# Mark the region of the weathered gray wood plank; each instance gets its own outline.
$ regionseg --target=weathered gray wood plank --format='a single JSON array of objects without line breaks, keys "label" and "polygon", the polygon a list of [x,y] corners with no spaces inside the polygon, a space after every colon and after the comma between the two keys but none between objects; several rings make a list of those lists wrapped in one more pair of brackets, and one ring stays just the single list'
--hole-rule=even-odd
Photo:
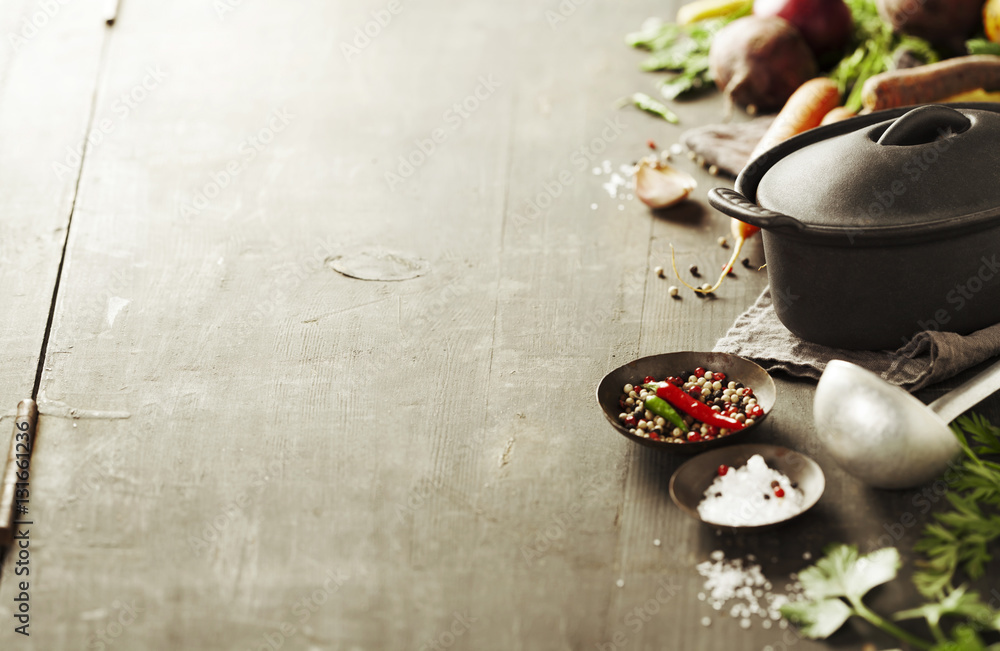
[{"label": "weathered gray wood plank", "polygon": [[103,25],[91,26],[92,11],[85,7],[55,5],[44,10],[31,1],[6,3],[0,11],[0,31],[4,36],[0,52],[0,171],[4,191],[0,192],[0,222],[4,231],[0,244],[0,286],[5,287],[3,315],[0,332],[3,351],[0,363],[0,404],[8,405],[1,411],[11,411],[19,400],[31,396],[53,289],[79,171],[79,151],[84,145],[103,39]]},{"label": "weathered gray wood plank", "polygon": [[[20,400],[31,397],[37,374],[53,292],[76,191],[82,152],[86,143],[105,34],[97,12],[87,4],[16,2],[5,3],[0,9],[0,135],[0,228],[0,284],[4,289],[3,317],[0,326],[0,403],[5,416],[0,424],[3,446],[6,450],[13,422],[6,417]],[[24,639],[11,630],[20,623],[11,616],[18,607],[16,585],[38,578],[38,566],[16,564],[17,554],[7,554],[0,575],[0,614],[6,623],[0,633],[1,644],[7,647]],[[44,441],[36,440],[38,447],[45,448]]]},{"label": "weathered gray wood plank", "polygon": [[[729,221],[705,207],[704,194],[717,180],[681,160],[699,178],[698,203],[657,217],[635,200],[611,198],[602,186],[615,170],[645,153],[648,138],[669,146],[680,129],[613,105],[619,97],[652,84],[620,39],[651,12],[669,16],[677,5],[379,3],[263,3],[127,0],[108,44],[94,114],[115,127],[86,157],[39,399],[42,409],[34,476],[33,635],[26,641],[0,629],[3,648],[231,649],[522,648],[683,649],[758,648],[788,640],[779,628],[742,630],[735,620],[715,614],[708,629],[695,566],[717,548],[732,556],[755,554],[776,578],[798,569],[829,540],[874,541],[913,495],[869,492],[831,465],[812,442],[811,383],[779,380],[779,405],[759,437],[814,453],[827,470],[831,487],[815,513],[765,536],[716,536],[671,505],[666,483],[681,461],[634,446],[607,427],[592,397],[602,374],[636,356],[674,350],[707,350],[766,284],[765,274],[739,270],[714,300],[671,300],[652,268],[665,265],[673,242],[684,267],[694,259],[708,273],[727,257],[715,243]],[[328,259],[382,247],[422,260],[425,275],[401,282],[360,281],[336,274]],[[686,127],[721,118],[717,99],[679,106]],[[12,588],[4,579],[0,604],[10,604]],[[830,648],[831,644],[794,641],[796,648]],[[859,646],[849,632],[836,646]]]}]

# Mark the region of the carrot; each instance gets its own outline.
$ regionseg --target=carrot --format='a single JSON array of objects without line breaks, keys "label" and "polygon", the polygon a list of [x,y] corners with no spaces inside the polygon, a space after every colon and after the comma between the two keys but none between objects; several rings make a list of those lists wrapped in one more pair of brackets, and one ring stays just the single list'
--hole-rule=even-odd
[{"label": "carrot", "polygon": [[788,138],[820,125],[823,118],[828,112],[840,104],[840,93],[837,84],[829,78],[817,77],[802,84],[791,96],[763,136],[751,155],[751,160]]},{"label": "carrot", "polygon": [[837,106],[828,112],[821,122],[821,125],[829,124],[847,119],[855,115],[854,111],[849,109],[844,106]]},{"label": "carrot", "polygon": [[[840,104],[840,93],[837,84],[828,78],[817,77],[802,84],[789,98],[751,154],[750,160],[754,161],[760,155],[786,139],[820,125],[823,117]],[[710,289],[699,289],[693,287],[680,278],[672,255],[674,271],[681,283],[699,293],[708,294],[717,290],[731,270],[739,256],[745,241],[757,233],[759,228],[736,219],[731,219],[731,232],[735,239],[733,254],[725,266],[719,279]]]},{"label": "carrot", "polygon": [[862,90],[862,100],[865,108],[874,111],[938,101],[968,91],[979,89],[990,91],[1000,90],[1000,55],[969,55],[913,68],[889,71],[873,76],[866,81]]}]

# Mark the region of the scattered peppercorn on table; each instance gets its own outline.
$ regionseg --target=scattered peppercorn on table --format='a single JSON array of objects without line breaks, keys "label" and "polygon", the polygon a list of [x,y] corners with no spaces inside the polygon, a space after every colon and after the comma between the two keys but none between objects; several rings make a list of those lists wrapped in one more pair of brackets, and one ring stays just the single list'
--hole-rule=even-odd
[{"label": "scattered peppercorn on table", "polygon": [[[767,284],[760,243],[747,243],[745,264],[711,298],[671,291],[670,244],[682,270],[696,264],[713,280],[731,252],[718,244],[730,220],[708,208],[704,193],[721,180],[676,154],[672,161],[699,181],[689,201],[655,215],[631,195],[622,170],[654,147],[669,149],[683,128],[720,121],[725,109],[718,95],[671,105],[681,120],[676,126],[615,102],[639,88],[656,90],[621,37],[651,15],[674,17],[679,1],[509,3],[123,0],[110,28],[101,2],[3,3],[0,18],[10,36],[0,52],[0,222],[4,226],[0,278],[5,303],[0,387],[9,432],[17,402],[35,394],[39,412],[27,500],[0,575],[0,648],[153,650],[598,649],[858,649],[871,631],[848,628],[826,643],[801,640],[775,616],[791,577],[832,542],[898,546],[906,562],[923,523],[944,503],[939,486],[899,492],[871,491],[836,468],[815,441],[810,408],[815,384],[777,376],[778,403],[752,436],[811,455],[827,472],[827,491],[816,507],[785,526],[737,535],[717,531],[680,512],[668,499],[667,481],[683,460],[627,441],[610,428],[593,402],[594,386],[607,371],[641,355],[710,348]],[[739,560],[752,599],[731,607],[718,581]],[[875,598],[905,605],[912,594],[898,581]],[[995,398],[980,411],[997,419]]]}]

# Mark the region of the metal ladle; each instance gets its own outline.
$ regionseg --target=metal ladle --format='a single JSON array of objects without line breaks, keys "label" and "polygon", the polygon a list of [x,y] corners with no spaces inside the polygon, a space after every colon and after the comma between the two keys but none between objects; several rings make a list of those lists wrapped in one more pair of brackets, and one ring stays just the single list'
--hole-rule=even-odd
[{"label": "metal ladle", "polygon": [[871,486],[890,489],[909,488],[936,478],[946,471],[962,449],[947,425],[964,412],[1000,389],[1000,362],[995,363],[950,392],[926,406],[903,389],[889,384],[875,374],[849,362],[835,359],[829,363],[820,379],[814,399],[814,419],[817,433],[829,453],[844,470]]}]

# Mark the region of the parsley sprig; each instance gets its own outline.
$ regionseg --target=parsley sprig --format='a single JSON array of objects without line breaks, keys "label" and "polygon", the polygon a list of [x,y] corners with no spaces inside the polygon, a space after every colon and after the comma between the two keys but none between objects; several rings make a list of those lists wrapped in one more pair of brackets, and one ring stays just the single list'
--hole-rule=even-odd
[{"label": "parsley sprig", "polygon": [[914,581],[921,593],[929,597],[939,596],[953,585],[955,575],[960,568],[971,580],[982,577],[992,557],[991,551],[1000,540],[1000,463],[987,459],[986,455],[1000,455],[1000,429],[981,416],[976,414],[958,419],[952,428],[966,455],[946,497],[953,509],[934,515],[936,522],[927,525],[923,536],[914,547],[927,558],[918,561]]},{"label": "parsley sprig", "polygon": [[[896,578],[901,564],[898,550],[886,547],[861,557],[856,546],[838,544],[827,548],[824,558],[798,575],[806,599],[785,604],[781,609],[783,616],[798,625],[803,636],[813,639],[821,639],[832,635],[852,616],[858,616],[914,648],[929,651],[1000,651],[1000,644],[987,645],[979,635],[985,631],[1000,631],[1000,613],[981,600],[978,593],[963,586],[955,589],[945,588],[937,600],[897,613],[890,618],[883,617],[867,606],[863,599],[870,590]],[[934,640],[926,640],[898,626],[894,621],[923,619]],[[942,623],[945,617],[959,618],[960,622],[946,632]]]},{"label": "parsley sprig", "polygon": [[[952,428],[965,454],[962,464],[950,470],[948,500],[951,509],[934,515],[914,549],[922,555],[913,581],[928,602],[886,618],[871,610],[862,600],[869,591],[896,578],[900,565],[900,556],[895,548],[886,548],[861,556],[855,546],[839,544],[828,547],[823,558],[799,575],[806,599],[782,606],[783,615],[798,626],[804,636],[815,639],[825,638],[834,633],[852,616],[859,616],[914,648],[932,651],[1000,651],[1000,643],[986,644],[983,634],[1000,632],[1000,612],[965,585],[953,586],[959,572],[974,581],[984,575],[1000,540],[1000,464],[988,458],[1000,454],[1000,429],[980,415],[959,418]],[[893,622],[915,619],[924,621],[932,639],[922,639]],[[955,624],[947,630],[946,621]]]}]

